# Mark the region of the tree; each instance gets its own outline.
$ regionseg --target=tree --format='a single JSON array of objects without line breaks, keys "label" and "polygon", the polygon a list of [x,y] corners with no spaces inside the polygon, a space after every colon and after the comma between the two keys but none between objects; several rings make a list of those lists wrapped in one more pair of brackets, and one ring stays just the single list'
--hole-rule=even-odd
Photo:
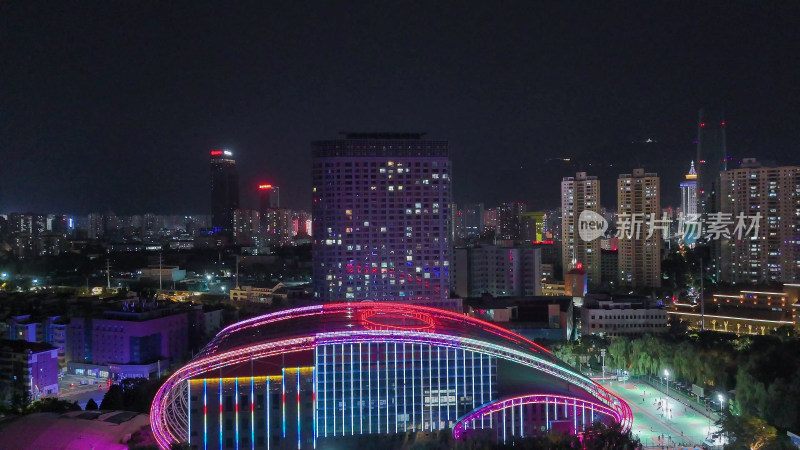
[{"label": "tree", "polygon": [[26,414],[46,412],[63,413],[73,411],[81,411],[81,409],[77,402],[70,402],[52,397],[46,397],[33,402],[24,409]]},{"label": "tree", "polygon": [[641,444],[639,439],[634,436],[630,430],[624,432],[620,423],[614,423],[610,425],[605,425],[599,422],[596,422],[584,433],[583,448],[587,450],[626,450],[641,449]]},{"label": "tree", "polygon": [[122,387],[118,385],[112,385],[106,393],[100,405],[100,410],[121,410],[125,409],[124,400],[124,393]]},{"label": "tree", "polygon": [[728,414],[724,414],[722,418],[717,423],[722,429],[726,435],[728,442],[728,448],[737,449],[743,448],[754,450],[780,448],[792,448],[790,447],[784,447],[784,442],[779,436],[777,429],[762,419],[751,416],[736,416]]},{"label": "tree", "polygon": [[95,400],[90,398],[86,405],[84,409],[87,411],[96,410],[100,409],[99,408]]}]

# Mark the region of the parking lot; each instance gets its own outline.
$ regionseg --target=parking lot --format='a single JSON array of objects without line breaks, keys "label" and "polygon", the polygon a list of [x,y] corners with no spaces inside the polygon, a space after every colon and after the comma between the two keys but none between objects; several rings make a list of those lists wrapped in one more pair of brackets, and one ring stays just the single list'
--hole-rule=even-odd
[{"label": "parking lot", "polygon": [[86,404],[91,397],[99,406],[104,396],[108,389],[107,380],[102,378],[98,378],[74,375],[65,375],[59,379],[59,391],[58,398],[72,402],[77,401],[81,408],[85,408]]}]

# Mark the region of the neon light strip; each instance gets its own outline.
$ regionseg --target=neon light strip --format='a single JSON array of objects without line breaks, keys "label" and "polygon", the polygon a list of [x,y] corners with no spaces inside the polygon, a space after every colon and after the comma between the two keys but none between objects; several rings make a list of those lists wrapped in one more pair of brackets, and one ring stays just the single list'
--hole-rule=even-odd
[{"label": "neon light strip", "polygon": [[250,397],[251,421],[250,419],[251,431],[251,449],[254,450],[255,448],[255,430],[254,409],[255,405],[254,382],[254,378],[252,372],[251,373]]},{"label": "neon light strip", "polygon": [[[317,432],[318,434],[317,425],[317,416],[318,412],[317,401],[318,383],[316,367],[312,368],[313,390],[312,394],[313,416],[313,446],[316,450]],[[316,364],[317,359],[315,355],[315,362]],[[316,356],[316,348],[315,350],[315,354]]]},{"label": "neon light strip", "polygon": [[188,437],[187,442],[191,447],[191,389],[190,382],[187,381],[186,385],[187,395],[187,415]]},{"label": "neon light strip", "polygon": [[317,340],[321,343],[335,343],[355,341],[367,342],[368,341],[385,343],[392,342],[420,342],[429,345],[437,345],[453,347],[466,347],[475,352],[500,357],[532,367],[558,377],[589,391],[594,395],[602,397],[606,402],[611,403],[620,402],[618,398],[605,389],[584,376],[551,362],[529,354],[510,348],[469,338],[439,335],[430,333],[402,332],[395,331],[391,332],[375,331],[368,332],[348,331],[346,332],[317,334]]},{"label": "neon light strip", "polygon": [[395,414],[395,421],[394,419],[395,427],[395,433],[399,432],[398,431],[397,420],[398,413],[397,398],[398,391],[397,386],[398,379],[397,374],[397,360],[398,362],[397,353],[397,344],[395,341],[394,346],[394,357],[393,361],[394,375],[394,392]]},{"label": "neon light strip", "polygon": [[267,449],[270,449],[272,437],[271,436],[271,419],[270,415],[271,409],[271,403],[270,396],[271,398],[270,380],[269,376],[266,381],[266,414],[266,433]]},{"label": "neon light strip", "polygon": [[[349,360],[350,366],[350,435],[356,434],[355,427],[356,422],[354,413],[355,409],[355,399],[353,391],[356,385],[354,381],[353,372],[353,344],[350,344],[350,356]],[[344,361],[344,358],[341,359]]]},{"label": "neon light strip", "polygon": [[440,353],[441,347],[437,347],[437,401],[437,418],[436,423],[437,425],[436,430],[441,428],[441,375],[441,370],[440,363],[441,357]]},{"label": "neon light strip", "polygon": [[298,366],[297,371],[296,379],[297,399],[297,446],[298,450],[300,450],[301,446],[301,425],[300,410],[301,406],[300,389],[300,369]]},{"label": "neon light strip", "polygon": [[203,419],[204,425],[204,450],[207,450],[208,444],[208,439],[207,416],[207,380],[203,379],[203,391],[204,415]]},{"label": "neon light strip", "polygon": [[417,415],[416,412],[416,408],[415,381],[417,377],[416,375],[415,362],[415,354],[414,345],[412,342],[411,347],[411,366],[412,378],[411,376],[412,384],[412,426],[414,431],[417,431],[416,419]]},{"label": "neon light strip", "polygon": [[449,426],[450,420],[450,386],[449,363],[449,356],[450,348],[445,348],[445,356],[446,362],[445,369],[446,367],[445,374],[445,381],[447,390],[446,399],[446,414],[447,426]]},{"label": "neon light strip", "polygon": [[[179,442],[187,437],[176,436],[171,428],[173,423],[167,420],[166,413],[172,414],[171,401],[174,395],[172,391],[177,384],[197,374],[256,358],[313,349],[315,338],[310,336],[291,339],[239,348],[221,353],[217,353],[223,340],[234,331],[275,321],[338,311],[351,311],[366,308],[373,304],[330,304],[323,307],[311,307],[274,313],[237,324],[227,328],[191,362],[172,375],[157,393],[151,412],[151,420],[157,443],[162,447],[167,447],[173,442]],[[433,333],[420,333],[414,338],[409,331],[395,330],[389,334],[396,336],[392,342],[420,343],[458,347],[464,346],[479,353],[496,356],[533,367],[584,388],[610,406],[625,409],[626,405],[602,387],[554,362],[546,361],[515,349],[472,339],[446,336]],[[457,320],[471,324],[482,324],[482,321],[470,320],[456,314],[430,308],[402,305],[403,310],[418,311],[428,311],[435,316]],[[514,334],[487,323],[481,327],[514,342],[526,342],[524,338],[517,339]],[[350,340],[347,332],[341,332],[339,337],[349,342],[365,342],[364,338]],[[379,339],[388,335],[385,331],[372,331],[373,338]]]},{"label": "neon light strip", "polygon": [[[457,440],[461,439],[468,424],[478,416],[487,415],[502,411],[504,419],[503,431],[506,429],[505,420],[505,409],[513,409],[517,401],[520,405],[545,403],[547,405],[552,398],[555,403],[557,413],[559,400],[563,401],[566,409],[569,401],[572,401],[575,406],[579,401],[583,407],[589,407],[592,412],[596,411],[611,417],[618,422],[624,423],[626,418],[621,416],[619,412],[602,404],[578,398],[558,395],[536,394],[509,398],[485,405],[471,412],[459,420],[454,428],[454,436]],[[548,412],[547,419],[549,430],[549,408],[545,408]],[[630,420],[632,420],[632,414],[628,410]],[[554,420],[558,420],[557,414]]]},{"label": "neon light strip", "polygon": [[407,397],[406,386],[406,370],[407,372],[406,359],[407,354],[406,351],[406,345],[407,344],[403,343],[403,402],[404,424],[404,431],[408,431]]},{"label": "neon light strip", "polygon": [[429,371],[428,397],[429,405],[429,427],[430,431],[434,431],[433,422],[433,398],[432,390],[433,386],[432,379],[432,367],[433,365],[431,360],[432,354],[432,346],[428,343],[428,347],[427,358]]},{"label": "neon light strip", "polygon": [[220,449],[224,448],[222,444],[223,442],[223,381],[221,377],[219,380],[219,435]]},{"label": "neon light strip", "polygon": [[234,396],[235,404],[235,441],[236,439],[235,448],[238,450],[239,446],[239,386],[239,381],[236,377],[234,382],[235,388]]},{"label": "neon light strip", "polygon": [[[705,314],[705,317],[724,319],[761,322],[781,324],[788,324],[792,325],[795,323],[792,321],[780,321],[761,319],[757,319],[740,317],[724,316]],[[702,317],[702,314],[682,312],[668,311],[668,314],[683,315],[691,316]]]},{"label": "neon light strip", "polygon": [[323,377],[323,384],[324,406],[324,436],[327,437],[328,427],[328,410],[327,393],[328,395],[327,386],[327,376],[329,371],[327,369],[327,346],[322,346],[323,352],[323,369],[322,373]]},{"label": "neon light strip", "polygon": [[341,346],[341,359],[342,357],[341,372],[342,377],[341,380],[342,390],[341,394],[342,412],[342,436],[345,436],[346,432],[346,424],[345,415],[347,407],[346,399],[345,394],[345,383],[346,379],[345,364],[345,357],[344,342]]},{"label": "neon light strip", "polygon": [[368,372],[368,392],[369,426],[369,433],[372,433],[372,398],[371,371],[372,367],[371,350],[371,343],[367,343],[368,363],[367,374]]},{"label": "neon light strip", "polygon": [[286,399],[285,376],[285,368],[282,368],[282,376],[281,380],[282,388],[282,436],[285,440],[286,436]]},{"label": "neon light strip", "polygon": [[385,385],[386,389],[385,390],[386,394],[385,398],[386,412],[386,433],[390,433],[389,424],[390,409],[389,404],[389,347],[388,343],[384,345],[385,353]]},{"label": "neon light strip", "polygon": [[363,377],[362,347],[362,343],[358,343],[359,347],[359,402],[359,408],[360,434],[363,434],[363,404],[364,406],[363,397],[363,385],[362,381]]}]

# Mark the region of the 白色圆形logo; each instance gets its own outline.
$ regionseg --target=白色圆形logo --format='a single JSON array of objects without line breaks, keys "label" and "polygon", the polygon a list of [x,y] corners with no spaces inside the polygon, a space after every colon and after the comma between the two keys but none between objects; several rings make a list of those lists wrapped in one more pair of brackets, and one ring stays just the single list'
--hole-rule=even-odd
[{"label": "\u767d\u8272\u5706\u5f62logo", "polygon": [[581,212],[578,221],[578,228],[579,236],[585,241],[591,241],[604,235],[609,225],[606,219],[596,212],[589,210],[585,210]]}]

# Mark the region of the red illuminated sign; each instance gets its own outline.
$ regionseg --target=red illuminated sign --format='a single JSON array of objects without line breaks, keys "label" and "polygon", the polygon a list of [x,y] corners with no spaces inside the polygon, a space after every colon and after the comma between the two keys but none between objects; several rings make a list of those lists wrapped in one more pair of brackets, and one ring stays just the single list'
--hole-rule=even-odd
[{"label": "red illuminated sign", "polygon": [[258,189],[261,190],[268,190],[272,189],[272,185],[270,184],[260,184],[259,186],[258,184]]},{"label": "red illuminated sign", "polygon": [[221,150],[213,150],[210,152],[211,156],[219,156],[223,155],[223,151]]}]

